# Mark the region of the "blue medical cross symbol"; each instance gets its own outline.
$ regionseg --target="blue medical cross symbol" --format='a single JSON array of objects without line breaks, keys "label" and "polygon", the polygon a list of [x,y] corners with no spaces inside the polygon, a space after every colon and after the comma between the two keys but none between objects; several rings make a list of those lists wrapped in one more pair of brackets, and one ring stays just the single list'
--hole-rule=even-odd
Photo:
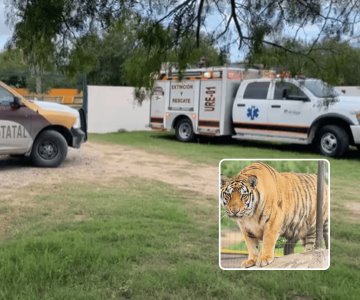
[{"label": "blue medical cross symbol", "polygon": [[259,109],[257,107],[253,106],[252,106],[248,108],[247,111],[247,116],[249,119],[250,117],[252,121],[253,120],[258,117],[259,117]]}]

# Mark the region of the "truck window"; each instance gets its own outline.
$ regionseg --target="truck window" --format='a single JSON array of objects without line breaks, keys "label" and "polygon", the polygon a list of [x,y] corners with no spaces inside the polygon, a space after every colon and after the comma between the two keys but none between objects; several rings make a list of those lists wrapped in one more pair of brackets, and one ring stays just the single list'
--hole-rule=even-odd
[{"label": "truck window", "polygon": [[306,97],[305,93],[298,87],[295,85],[291,83],[285,82],[276,82],[275,89],[274,100],[286,100],[286,89],[287,91],[287,95],[290,95],[296,97]]},{"label": "truck window", "polygon": [[0,87],[0,105],[9,105],[12,101],[13,103],[13,95],[6,90],[4,88]]},{"label": "truck window", "polygon": [[270,82],[254,82],[248,84],[244,93],[243,99],[267,99],[268,87],[269,89]]}]

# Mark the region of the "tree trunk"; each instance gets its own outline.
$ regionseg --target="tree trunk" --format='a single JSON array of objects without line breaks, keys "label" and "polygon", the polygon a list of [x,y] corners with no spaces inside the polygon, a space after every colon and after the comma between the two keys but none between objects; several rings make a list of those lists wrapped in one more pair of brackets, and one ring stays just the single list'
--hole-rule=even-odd
[{"label": "tree trunk", "polygon": [[36,77],[36,94],[41,94],[42,92],[42,80],[41,75],[37,74]]}]

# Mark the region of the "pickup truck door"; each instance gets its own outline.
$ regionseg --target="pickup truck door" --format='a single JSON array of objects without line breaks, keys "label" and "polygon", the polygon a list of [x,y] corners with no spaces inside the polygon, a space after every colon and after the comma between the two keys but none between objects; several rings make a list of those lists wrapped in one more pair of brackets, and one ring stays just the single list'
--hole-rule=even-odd
[{"label": "pickup truck door", "polygon": [[268,107],[268,103],[270,80],[250,80],[248,81],[243,81],[240,87],[234,102],[233,111],[233,121],[235,132],[241,135],[245,135],[249,134],[254,135],[261,135],[267,129]]},{"label": "pickup truck door", "polygon": [[306,139],[308,135],[308,131],[314,114],[314,108],[310,96],[303,91],[299,85],[293,82],[277,80],[272,82],[271,91],[271,98],[267,105],[269,105],[268,112],[268,125],[269,135],[288,138]]},{"label": "pickup truck door", "polygon": [[28,113],[29,109],[24,106],[14,108],[11,104],[14,100],[14,96],[7,90],[0,86],[0,154],[25,154],[30,148],[32,144],[32,139],[30,135],[31,129],[31,120]]}]

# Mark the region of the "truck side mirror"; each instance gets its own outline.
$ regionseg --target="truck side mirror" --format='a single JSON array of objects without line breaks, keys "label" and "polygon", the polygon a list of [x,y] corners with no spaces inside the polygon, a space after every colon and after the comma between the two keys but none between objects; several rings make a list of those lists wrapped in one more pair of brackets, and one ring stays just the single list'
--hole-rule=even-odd
[{"label": "truck side mirror", "polygon": [[13,101],[10,105],[11,105],[11,108],[16,109],[20,108],[22,105],[20,98],[16,96],[14,96]]}]

